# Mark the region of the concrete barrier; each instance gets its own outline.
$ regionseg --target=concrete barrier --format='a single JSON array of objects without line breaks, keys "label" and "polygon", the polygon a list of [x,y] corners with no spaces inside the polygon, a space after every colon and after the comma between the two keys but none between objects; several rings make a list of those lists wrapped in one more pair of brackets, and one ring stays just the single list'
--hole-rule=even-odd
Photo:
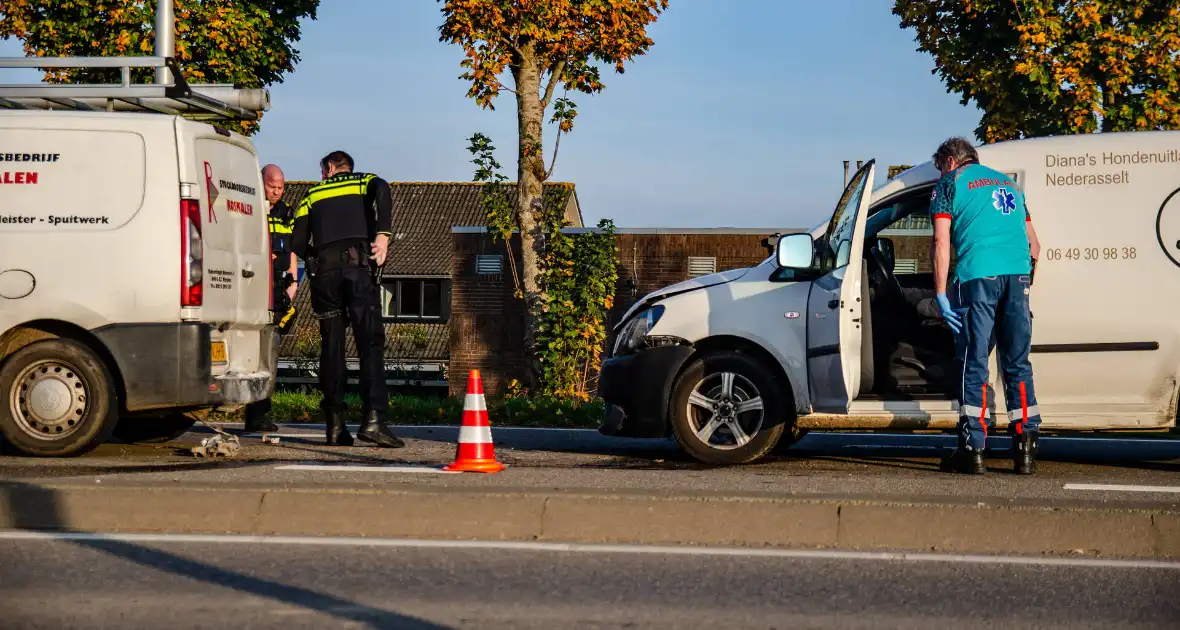
[{"label": "concrete barrier", "polygon": [[1076,504],[1034,505],[879,501],[862,498],[795,498],[691,494],[524,489],[480,490],[418,486],[385,490],[264,488],[95,486],[0,483],[0,529],[106,532],[199,533],[396,537],[601,543],[722,545],[975,553],[1073,554],[1109,556],[1180,558],[1180,512],[1170,507],[1115,508]]}]

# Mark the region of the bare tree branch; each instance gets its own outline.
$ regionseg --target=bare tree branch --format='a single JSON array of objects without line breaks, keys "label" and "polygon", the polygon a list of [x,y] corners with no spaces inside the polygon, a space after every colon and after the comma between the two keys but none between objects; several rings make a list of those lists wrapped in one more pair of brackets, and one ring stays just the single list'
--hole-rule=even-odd
[{"label": "bare tree branch", "polygon": [[551,176],[555,167],[556,160],[560,144],[560,139],[562,135],[562,132],[559,126],[557,133],[553,154],[550,166],[545,175],[545,180],[548,180]]},{"label": "bare tree branch", "polygon": [[541,102],[542,112],[547,108],[551,100],[557,85],[560,80],[566,65],[566,60],[560,60],[551,70],[551,74],[549,82],[546,88],[545,94]]}]

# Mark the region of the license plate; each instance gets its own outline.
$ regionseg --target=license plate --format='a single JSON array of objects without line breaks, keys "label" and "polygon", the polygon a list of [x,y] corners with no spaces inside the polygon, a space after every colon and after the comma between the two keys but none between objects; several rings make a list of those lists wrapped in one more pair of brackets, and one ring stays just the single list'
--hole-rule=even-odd
[{"label": "license plate", "polygon": [[225,365],[228,361],[226,343],[223,341],[213,341],[211,345],[211,360],[213,365]]}]

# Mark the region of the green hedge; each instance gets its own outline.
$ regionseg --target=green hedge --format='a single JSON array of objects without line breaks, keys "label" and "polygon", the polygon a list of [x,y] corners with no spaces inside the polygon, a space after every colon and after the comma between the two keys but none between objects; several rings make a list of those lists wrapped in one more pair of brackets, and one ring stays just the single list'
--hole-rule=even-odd
[{"label": "green hedge", "polygon": [[[490,421],[493,425],[508,426],[571,428],[596,428],[603,414],[603,404],[599,399],[584,403],[551,399],[521,397],[499,400],[487,400]],[[463,400],[459,398],[427,398],[404,396],[391,396],[388,418],[392,423],[410,425],[461,424]],[[277,422],[323,422],[319,406],[322,397],[319,392],[302,393],[278,390],[273,396],[269,418]],[[347,395],[346,400],[349,406],[348,416],[350,421],[360,420],[360,398],[355,395]],[[241,412],[234,414],[217,414],[209,420],[222,421],[241,421]]]}]

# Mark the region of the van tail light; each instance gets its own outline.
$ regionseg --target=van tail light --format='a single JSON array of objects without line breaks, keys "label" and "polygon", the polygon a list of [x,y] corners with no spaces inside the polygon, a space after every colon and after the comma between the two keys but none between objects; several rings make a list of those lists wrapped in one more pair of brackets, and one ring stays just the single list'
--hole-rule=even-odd
[{"label": "van tail light", "polygon": [[198,200],[182,199],[180,204],[181,234],[181,306],[187,307],[202,306],[203,296],[203,244],[200,209]]}]

